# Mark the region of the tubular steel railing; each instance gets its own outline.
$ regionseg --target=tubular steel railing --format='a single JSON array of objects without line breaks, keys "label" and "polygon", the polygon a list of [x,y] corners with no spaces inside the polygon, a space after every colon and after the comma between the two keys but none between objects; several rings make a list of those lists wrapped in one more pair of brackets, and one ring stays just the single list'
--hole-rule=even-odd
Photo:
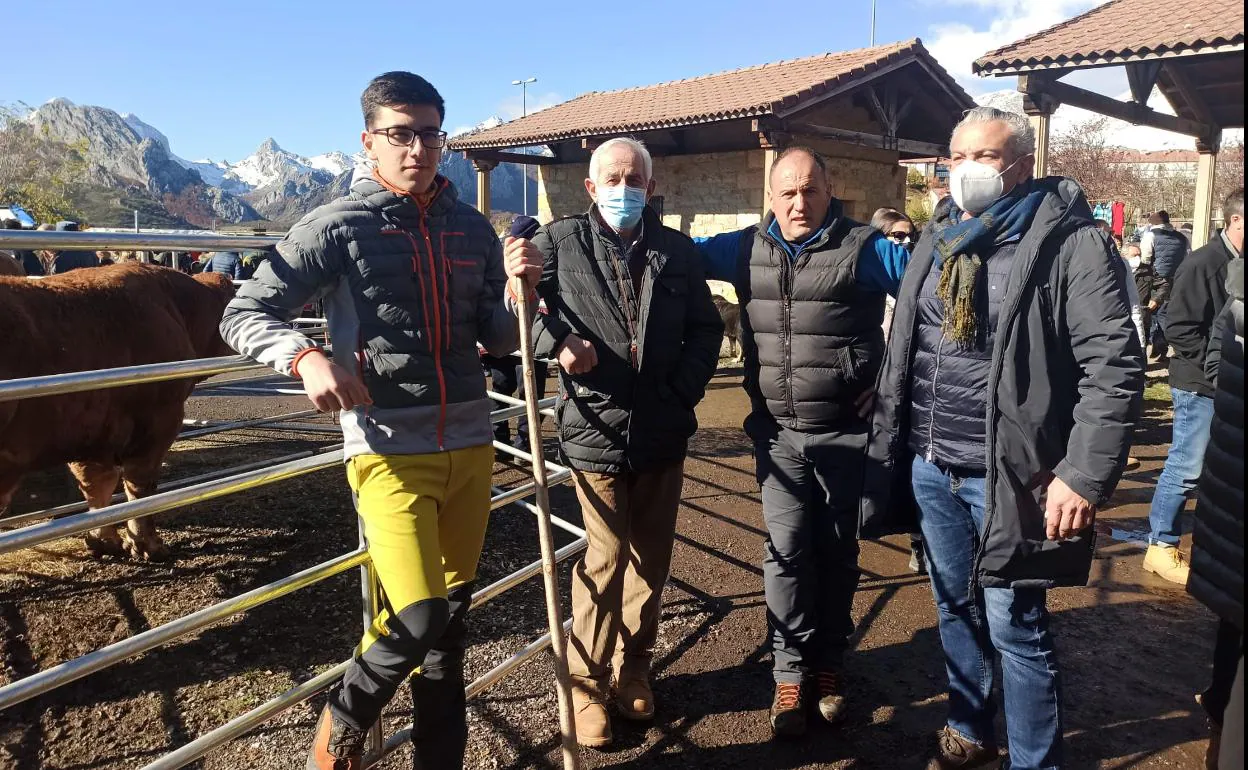
[{"label": "tubular steel railing", "polygon": [[[145,517],[340,465],[344,456],[341,444],[198,475],[170,483],[158,494],[89,511],[77,503],[0,520],[0,527],[57,516],[64,517],[0,534],[0,555],[141,517]],[[363,620],[367,624],[376,612],[378,587],[363,540],[358,549],[175,620],[0,687],[1,711],[246,611],[354,568],[362,569]],[[0,381],[0,402],[13,400],[264,368],[241,355]],[[187,765],[298,703],[332,686],[347,668],[347,660],[147,765],[145,770],[169,770]],[[108,238],[112,248],[136,248],[137,240],[128,234],[53,234],[20,233],[24,240],[0,233],[0,247],[46,247],[39,237],[58,235],[57,248],[102,246],[99,240],[77,241],[77,235],[109,236],[126,235],[126,239]],[[468,698],[475,697],[551,645],[550,635],[545,634],[465,688]],[[473,608],[542,573],[540,559],[473,593]],[[269,425],[294,428],[299,424],[287,421],[311,414],[305,411],[265,418],[199,426],[182,437]],[[538,509],[524,499],[535,493],[534,481],[509,489],[493,488],[491,509],[515,503],[536,514]],[[410,737],[410,725],[385,739],[374,729],[370,766],[389,754]],[[578,538],[555,553],[558,561],[569,559],[587,548],[584,529],[555,517],[553,523]],[[508,406],[491,413],[495,422],[523,414],[523,401],[489,394]],[[254,248],[253,239],[217,238],[202,248]],[[191,248],[188,236],[156,240],[142,241],[149,248]],[[551,486],[570,480],[568,469],[547,461]],[[522,460],[532,460],[531,454],[496,441],[495,448]],[[555,399],[538,402],[547,416]]]}]

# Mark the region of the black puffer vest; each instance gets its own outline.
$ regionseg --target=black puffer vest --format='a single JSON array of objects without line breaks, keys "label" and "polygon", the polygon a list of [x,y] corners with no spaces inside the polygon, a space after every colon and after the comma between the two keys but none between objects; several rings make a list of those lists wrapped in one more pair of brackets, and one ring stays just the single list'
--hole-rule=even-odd
[{"label": "black puffer vest", "polygon": [[883,331],[884,294],[861,289],[856,279],[859,255],[875,229],[844,217],[840,201],[833,199],[823,234],[814,242],[802,247],[794,259],[767,231],[775,219],[770,213],[744,242],[750,250],[740,261],[740,272],[735,283],[741,303],[745,361],[745,386],[755,414],[766,414],[784,427],[804,432],[818,432],[844,427],[847,418],[855,418],[854,399],[874,383],[883,355]]},{"label": "black puffer vest", "polygon": [[910,448],[915,454],[941,466],[982,471],[986,466],[986,393],[1001,301],[1008,290],[1017,243],[1002,244],[985,262],[975,288],[978,338],[972,346],[963,347],[947,339],[942,332],[944,308],[936,293],[942,270],[933,264],[921,288],[918,299],[912,384]]},{"label": "black puffer vest", "polygon": [[1188,252],[1188,243],[1185,237],[1173,229],[1166,227],[1152,229],[1153,241],[1153,248],[1152,265],[1155,272],[1162,277],[1168,279],[1173,277],[1183,259]]}]

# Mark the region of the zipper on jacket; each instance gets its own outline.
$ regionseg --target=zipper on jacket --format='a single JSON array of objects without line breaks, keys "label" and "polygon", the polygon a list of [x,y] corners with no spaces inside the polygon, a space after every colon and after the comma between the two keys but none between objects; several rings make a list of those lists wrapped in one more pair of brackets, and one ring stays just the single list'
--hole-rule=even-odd
[{"label": "zipper on jacket", "polygon": [[944,334],[942,329],[936,353],[932,384],[932,400],[929,415],[929,428],[925,460],[929,463],[934,463],[934,436],[935,410],[937,399],[940,366],[943,349]]},{"label": "zipper on jacket", "polygon": [[[797,257],[790,258],[786,250],[782,255],[781,270],[782,318],[782,336],[784,361],[783,366],[783,371],[786,408],[790,419],[796,421],[796,412],[793,394],[792,336],[792,323],[791,319],[792,305],[792,299],[791,295],[794,282],[793,274]],[[788,259],[788,265],[784,263],[783,259]]]},{"label": "zipper on jacket", "polygon": [[[997,410],[996,399],[996,386],[999,382],[1004,363],[1004,351],[1008,344],[1007,335],[997,334],[990,365],[985,421],[986,460],[984,514],[983,528],[976,551],[971,574],[971,588],[979,584],[982,560],[995,515],[994,487],[996,478],[995,457],[995,434],[994,423]],[[1032,279],[1039,257],[1039,253],[1047,240],[1057,228],[1069,216],[1069,205],[1057,221],[1053,222],[1039,238],[1035,256],[1028,265],[1008,310],[1002,308],[998,320],[997,329],[1006,331],[1015,320],[1022,302],[1023,293]],[[1061,256],[1059,248],[1057,259]]]},{"label": "zipper on jacket", "polygon": [[441,302],[437,268],[430,236],[426,223],[426,211],[420,208],[419,226],[426,245],[430,270],[430,275],[434,290],[434,325],[435,337],[433,343],[434,363],[439,389],[439,413],[436,434],[439,450],[444,450],[444,439],[447,404],[447,398],[444,372],[442,367],[441,354],[443,345],[442,336]]}]

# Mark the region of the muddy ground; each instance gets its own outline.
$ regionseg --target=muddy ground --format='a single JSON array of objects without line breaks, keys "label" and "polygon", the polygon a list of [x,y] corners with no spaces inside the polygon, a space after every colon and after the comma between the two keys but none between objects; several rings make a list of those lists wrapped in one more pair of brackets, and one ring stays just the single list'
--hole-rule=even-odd
[{"label": "muddy ground", "polygon": [[[849,721],[837,729],[817,727],[803,742],[772,743],[765,716],[771,692],[760,569],[763,531],[749,445],[739,427],[746,408],[738,370],[724,369],[698,409],[702,427],[693,441],[656,665],[657,717],[649,727],[617,722],[617,746],[608,752],[584,751],[588,767],[917,768],[944,715],[945,680],[927,579],[909,574],[904,537],[863,544],[863,579],[854,606],[859,627],[848,675],[854,698]],[[357,539],[343,473],[336,468],[157,517],[177,560],[168,565],[92,560],[77,539],[0,557],[0,682],[12,681],[351,550]],[[0,713],[0,769],[107,770],[140,766],[348,657],[361,626],[358,576],[352,571]],[[1144,464],[1129,475],[1098,522],[1098,556],[1089,588],[1053,590],[1050,601],[1064,674],[1069,767],[1200,767],[1205,727],[1192,695],[1206,684],[1215,620],[1180,589],[1141,572],[1142,545],[1128,536],[1147,528],[1147,505],[1169,438],[1168,403],[1151,402],[1135,454]],[[472,703],[469,768],[535,768],[559,766],[551,667],[546,654]],[[535,579],[474,612],[469,675],[476,677],[544,631],[540,581]],[[331,436],[248,430],[178,443],[168,461],[167,480],[334,443]],[[206,757],[200,768],[300,768],[321,698],[315,698]],[[533,516],[510,508],[494,512],[479,583],[490,582],[538,558]],[[240,418],[305,409],[300,398],[193,397],[187,414],[200,418]],[[32,475],[16,502],[19,514],[76,499],[67,471]],[[388,733],[407,723],[409,703],[403,691],[384,716]],[[557,514],[579,523],[573,496],[566,487],[553,494]],[[499,482],[516,483],[522,476],[499,465]],[[406,750],[381,767],[411,767]]]}]

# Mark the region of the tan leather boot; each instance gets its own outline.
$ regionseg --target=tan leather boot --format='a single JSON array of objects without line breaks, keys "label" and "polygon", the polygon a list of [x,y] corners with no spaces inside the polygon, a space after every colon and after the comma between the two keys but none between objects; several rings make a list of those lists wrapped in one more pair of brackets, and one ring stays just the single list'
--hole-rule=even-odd
[{"label": "tan leather boot", "polygon": [[609,716],[604,699],[600,693],[575,683],[572,688],[572,695],[577,741],[581,746],[592,748],[601,748],[610,744],[613,739]]},{"label": "tan leather boot", "polygon": [[616,683],[616,703],[622,717],[635,721],[647,721],[653,718],[655,711],[653,691],[648,680],[640,677],[631,677]]},{"label": "tan leather boot", "polygon": [[1190,566],[1185,556],[1177,547],[1158,544],[1151,544],[1147,550],[1143,566],[1144,570],[1153,573],[1166,580],[1181,585],[1187,585],[1190,572]]}]

